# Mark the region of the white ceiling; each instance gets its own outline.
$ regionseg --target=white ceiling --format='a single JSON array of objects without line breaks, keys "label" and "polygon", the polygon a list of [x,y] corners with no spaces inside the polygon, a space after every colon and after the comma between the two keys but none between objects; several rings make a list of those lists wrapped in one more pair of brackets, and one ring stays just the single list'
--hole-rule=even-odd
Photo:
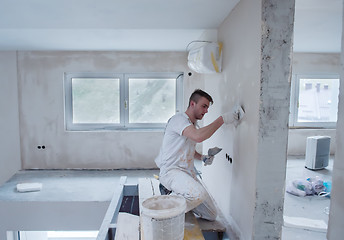
[{"label": "white ceiling", "polygon": [[[194,40],[213,40],[216,36],[216,30],[235,6],[239,0],[176,0],[170,1],[156,0],[23,0],[1,0],[0,17],[0,50],[126,50],[149,51],[185,51],[187,44]],[[342,13],[342,0],[296,0],[294,51],[301,52],[340,52]]]},{"label": "white ceiling", "polygon": [[295,12],[294,35],[294,52],[340,52],[341,50],[342,24],[343,0],[295,0]]}]

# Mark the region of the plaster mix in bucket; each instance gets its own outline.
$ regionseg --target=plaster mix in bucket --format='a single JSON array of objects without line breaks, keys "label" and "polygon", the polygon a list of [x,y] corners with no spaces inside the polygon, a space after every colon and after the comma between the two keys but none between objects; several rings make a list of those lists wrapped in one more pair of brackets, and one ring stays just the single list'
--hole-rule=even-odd
[{"label": "plaster mix in bucket", "polygon": [[182,240],[184,236],[184,229],[186,202],[184,198],[180,196],[163,195],[161,196],[156,196],[146,199],[142,204],[142,220],[143,234],[145,239],[156,240]]}]

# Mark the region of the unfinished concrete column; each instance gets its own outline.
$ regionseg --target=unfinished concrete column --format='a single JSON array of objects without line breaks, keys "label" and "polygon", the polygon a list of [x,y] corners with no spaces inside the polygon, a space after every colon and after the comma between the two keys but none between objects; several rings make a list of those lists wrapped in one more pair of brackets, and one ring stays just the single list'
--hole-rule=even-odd
[{"label": "unfinished concrete column", "polygon": [[[336,131],[336,150],[335,159],[333,167],[332,185],[331,198],[331,202],[329,220],[327,238],[330,240],[343,239],[344,233],[344,184],[343,186],[344,180],[344,120],[344,17],[343,15],[342,24],[342,40],[341,53],[340,76],[340,87],[339,92],[338,113]],[[343,13],[344,11],[344,5],[343,7]]]},{"label": "unfinished concrete column", "polygon": [[252,239],[280,239],[283,222],[283,208],[287,153],[288,126],[291,68],[291,60],[293,33],[295,0],[284,1],[274,0],[262,0],[261,27],[261,65],[260,88],[259,121],[258,144],[258,154],[256,174],[256,198],[254,214]]}]

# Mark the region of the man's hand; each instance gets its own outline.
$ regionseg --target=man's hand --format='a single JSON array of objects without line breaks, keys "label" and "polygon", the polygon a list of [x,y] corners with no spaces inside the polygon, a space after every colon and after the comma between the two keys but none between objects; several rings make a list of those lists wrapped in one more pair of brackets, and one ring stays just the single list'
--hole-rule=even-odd
[{"label": "man's hand", "polygon": [[204,155],[202,155],[201,159],[204,163],[204,166],[211,165],[214,159],[214,156]]},{"label": "man's hand", "polygon": [[234,125],[236,128],[244,116],[245,113],[243,109],[240,105],[235,105],[232,109],[232,111],[230,112],[228,112],[222,115],[223,120],[225,124],[234,124]]}]

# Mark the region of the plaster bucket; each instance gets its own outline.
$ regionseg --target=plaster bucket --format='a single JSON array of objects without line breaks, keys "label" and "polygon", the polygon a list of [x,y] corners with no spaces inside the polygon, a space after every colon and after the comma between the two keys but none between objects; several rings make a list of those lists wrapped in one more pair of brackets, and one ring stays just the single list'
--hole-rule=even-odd
[{"label": "plaster bucket", "polygon": [[147,199],[142,203],[141,215],[142,219],[142,227],[144,239],[155,240],[183,240],[184,236],[185,213],[186,207],[186,202],[184,198],[180,196],[163,195],[159,196],[155,196]]}]

